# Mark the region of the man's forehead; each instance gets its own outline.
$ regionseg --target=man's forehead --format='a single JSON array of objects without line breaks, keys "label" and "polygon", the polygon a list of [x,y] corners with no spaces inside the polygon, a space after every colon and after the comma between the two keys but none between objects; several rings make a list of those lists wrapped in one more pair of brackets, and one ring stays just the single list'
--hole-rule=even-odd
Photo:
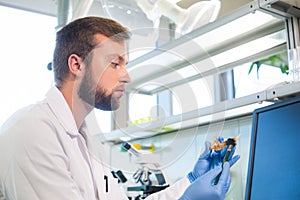
[{"label": "man's forehead", "polygon": [[116,42],[107,37],[101,35],[101,36],[96,39],[98,39],[98,43],[93,50],[93,55],[99,58],[101,57],[106,59],[107,60],[113,61],[123,62],[127,64],[128,60],[128,54],[125,41],[120,43],[121,42]]},{"label": "man's forehead", "polygon": [[127,44],[126,41],[122,41],[118,42],[115,41],[110,38],[100,34],[96,34],[95,37],[95,41],[97,44],[94,49],[96,50],[97,49],[101,50],[102,49],[111,53],[115,52],[117,54],[126,54],[127,46],[126,48]]}]

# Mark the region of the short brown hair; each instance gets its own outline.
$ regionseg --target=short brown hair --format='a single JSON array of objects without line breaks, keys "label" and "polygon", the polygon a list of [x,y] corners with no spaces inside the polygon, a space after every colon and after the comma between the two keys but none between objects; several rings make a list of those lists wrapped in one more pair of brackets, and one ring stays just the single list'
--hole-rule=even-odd
[{"label": "short brown hair", "polygon": [[68,59],[71,54],[76,54],[84,60],[90,52],[94,49],[97,44],[94,40],[94,34],[101,34],[112,39],[114,41],[121,42],[130,39],[130,33],[127,29],[117,22],[111,19],[99,17],[85,17],[76,20],[63,27],[56,35],[56,44],[54,52],[53,61],[54,78],[57,85],[60,86],[69,73],[68,63]]}]

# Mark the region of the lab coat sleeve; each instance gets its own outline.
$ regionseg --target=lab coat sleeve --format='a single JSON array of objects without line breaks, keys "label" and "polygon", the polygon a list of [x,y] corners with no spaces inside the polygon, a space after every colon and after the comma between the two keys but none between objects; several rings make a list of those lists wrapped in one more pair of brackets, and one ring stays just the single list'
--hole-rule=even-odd
[{"label": "lab coat sleeve", "polygon": [[45,200],[62,199],[83,200],[79,188],[74,182],[68,170],[68,158],[64,155],[64,150],[59,144],[59,140],[55,135],[55,129],[49,121],[37,118],[23,119],[18,126],[8,127],[1,128],[0,141],[0,152],[2,152],[1,158],[4,159],[0,168],[1,174],[0,178],[3,186],[2,191],[8,200]]},{"label": "lab coat sleeve", "polygon": [[145,199],[148,200],[176,200],[180,198],[186,189],[190,184],[190,181],[185,177],[184,177],[169,187],[159,192],[152,194]]},{"label": "lab coat sleeve", "polygon": [[1,186],[0,188],[0,200],[5,200],[5,199],[1,191]]}]

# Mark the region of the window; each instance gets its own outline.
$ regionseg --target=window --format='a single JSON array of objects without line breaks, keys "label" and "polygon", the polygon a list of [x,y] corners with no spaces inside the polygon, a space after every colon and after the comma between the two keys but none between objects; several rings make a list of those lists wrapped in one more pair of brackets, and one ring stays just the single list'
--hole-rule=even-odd
[{"label": "window", "polygon": [[291,77],[286,74],[282,73],[279,68],[266,65],[262,64],[257,73],[256,68],[253,68],[253,69],[249,75],[248,72],[252,63],[247,63],[235,68],[234,69],[234,73],[236,93],[236,98],[238,98],[244,96],[261,91],[265,90],[273,86],[273,87],[278,84],[280,84],[286,81],[290,81]]},{"label": "window", "polygon": [[0,83],[1,99],[0,108],[1,112],[0,119],[0,125],[13,113],[18,109],[27,105],[35,102],[40,99],[42,99],[47,91],[51,86],[53,82],[53,73],[47,69],[47,64],[51,61],[54,47],[55,35],[56,18],[48,16],[0,6],[0,23],[1,29],[0,36],[1,72],[0,77],[1,85]]},{"label": "window", "polygon": [[155,95],[148,95],[135,93],[131,93],[129,99],[129,120],[128,125],[134,124],[141,123],[153,120],[157,117],[157,96]]}]

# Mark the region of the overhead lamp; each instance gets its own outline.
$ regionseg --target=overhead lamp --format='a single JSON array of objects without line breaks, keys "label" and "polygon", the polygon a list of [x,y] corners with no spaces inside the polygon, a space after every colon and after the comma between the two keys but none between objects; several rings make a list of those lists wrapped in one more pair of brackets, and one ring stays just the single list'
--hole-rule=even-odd
[{"label": "overhead lamp", "polygon": [[219,13],[221,4],[219,0],[201,1],[196,3],[192,5],[188,8],[184,9],[178,6],[175,1],[169,0],[136,0],[138,5],[145,13],[149,20],[156,21],[163,15],[167,17],[173,21],[177,25],[176,30],[179,34],[184,34],[188,33],[197,28],[215,20]]}]

